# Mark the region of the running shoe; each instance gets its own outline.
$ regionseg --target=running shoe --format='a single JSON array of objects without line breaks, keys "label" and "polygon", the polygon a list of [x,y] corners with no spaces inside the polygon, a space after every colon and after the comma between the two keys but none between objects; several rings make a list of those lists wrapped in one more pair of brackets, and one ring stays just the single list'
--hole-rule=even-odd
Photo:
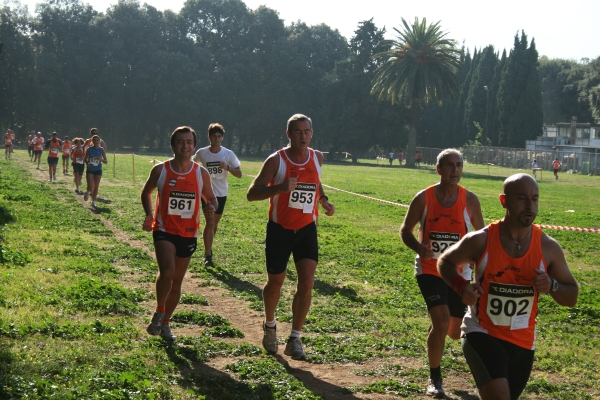
[{"label": "running shoe", "polygon": [[437,399],[442,399],[446,397],[446,395],[443,386],[443,382],[442,378],[437,379],[435,380],[430,378],[428,381],[427,391],[427,395]]},{"label": "running shoe", "polygon": [[164,318],[164,313],[158,312],[160,311],[155,311],[151,321],[146,330],[150,335],[154,335],[154,336],[158,335],[162,333],[162,322]]},{"label": "running shoe", "polygon": [[89,197],[91,193],[86,191],[84,195],[84,201],[88,201]]},{"label": "running shoe", "polygon": [[172,332],[169,324],[161,324],[160,331],[160,336],[164,339],[170,341],[175,341],[176,337]]},{"label": "running shoe", "polygon": [[96,202],[94,201],[92,201],[91,205],[94,209],[96,206]]},{"label": "running shoe", "polygon": [[205,256],[204,266],[207,267],[214,267],[214,264],[212,259],[212,255],[208,256]]},{"label": "running shoe", "polygon": [[54,181],[58,180],[56,179],[56,175],[54,175],[53,178]]},{"label": "running shoe", "polygon": [[284,352],[285,355],[291,356],[293,360],[302,360],[304,361],[308,359],[304,351],[301,343],[300,338],[290,338],[287,342]]},{"label": "running shoe", "polygon": [[278,349],[278,343],[276,333],[276,327],[267,327],[263,321],[263,328],[264,334],[262,343],[265,350],[269,353],[273,354],[277,353]]}]

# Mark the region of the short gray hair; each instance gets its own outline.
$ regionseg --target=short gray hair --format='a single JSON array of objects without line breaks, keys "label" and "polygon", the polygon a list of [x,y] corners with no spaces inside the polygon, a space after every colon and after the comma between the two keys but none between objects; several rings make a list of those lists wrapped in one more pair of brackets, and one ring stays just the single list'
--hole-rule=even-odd
[{"label": "short gray hair", "polygon": [[454,148],[448,148],[439,153],[437,157],[436,163],[436,167],[440,167],[443,160],[447,155],[454,154],[458,155],[461,159],[462,160],[464,161],[462,153],[458,150]]}]

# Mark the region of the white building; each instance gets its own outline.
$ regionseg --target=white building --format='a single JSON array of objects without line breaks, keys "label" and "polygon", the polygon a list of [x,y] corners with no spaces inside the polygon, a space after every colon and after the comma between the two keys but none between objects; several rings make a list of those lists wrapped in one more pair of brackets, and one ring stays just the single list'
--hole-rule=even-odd
[{"label": "white building", "polygon": [[551,169],[551,162],[557,157],[562,164],[562,170],[567,171],[580,172],[584,174],[600,174],[600,126],[593,126],[589,123],[578,123],[575,116],[570,123],[558,123],[554,126],[544,126],[543,131],[543,135],[536,138],[536,140],[526,140],[526,149],[534,152],[534,157],[539,158],[538,163],[541,162],[540,166],[545,169]]}]

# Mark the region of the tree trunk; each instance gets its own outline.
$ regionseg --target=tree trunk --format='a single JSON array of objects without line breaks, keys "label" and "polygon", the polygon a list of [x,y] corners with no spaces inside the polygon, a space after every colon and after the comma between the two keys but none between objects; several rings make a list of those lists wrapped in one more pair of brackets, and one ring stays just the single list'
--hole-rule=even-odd
[{"label": "tree trunk", "polygon": [[413,98],[411,103],[411,107],[410,128],[407,146],[407,151],[405,155],[406,162],[406,166],[411,168],[415,168],[416,142],[417,134],[417,130],[420,114],[420,98]]}]

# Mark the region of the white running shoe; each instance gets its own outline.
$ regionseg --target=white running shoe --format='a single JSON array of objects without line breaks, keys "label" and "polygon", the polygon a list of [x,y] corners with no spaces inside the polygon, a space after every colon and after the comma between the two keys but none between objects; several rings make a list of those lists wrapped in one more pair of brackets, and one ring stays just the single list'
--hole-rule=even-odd
[{"label": "white running shoe", "polygon": [[438,380],[434,380],[430,378],[428,381],[427,391],[427,395],[437,399],[442,399],[446,397],[445,392],[443,386],[443,381],[441,378]]},{"label": "white running shoe", "polygon": [[264,334],[262,343],[265,350],[269,353],[273,354],[277,353],[278,349],[278,343],[276,333],[276,327],[271,328],[266,326],[266,323],[263,322],[263,328]]},{"label": "white running shoe", "polygon": [[155,336],[161,334],[162,330],[162,322],[164,318],[164,313],[158,312],[160,311],[155,311],[151,321],[146,330],[151,335]]},{"label": "white running shoe", "polygon": [[92,201],[91,205],[94,209],[96,206],[96,202],[94,201]]},{"label": "white running shoe", "polygon": [[170,341],[175,341],[176,337],[172,332],[169,324],[162,324],[160,330],[161,328],[160,336],[164,339]]},{"label": "white running shoe", "polygon": [[88,201],[90,194],[90,193],[86,191],[84,195],[84,201]]}]

